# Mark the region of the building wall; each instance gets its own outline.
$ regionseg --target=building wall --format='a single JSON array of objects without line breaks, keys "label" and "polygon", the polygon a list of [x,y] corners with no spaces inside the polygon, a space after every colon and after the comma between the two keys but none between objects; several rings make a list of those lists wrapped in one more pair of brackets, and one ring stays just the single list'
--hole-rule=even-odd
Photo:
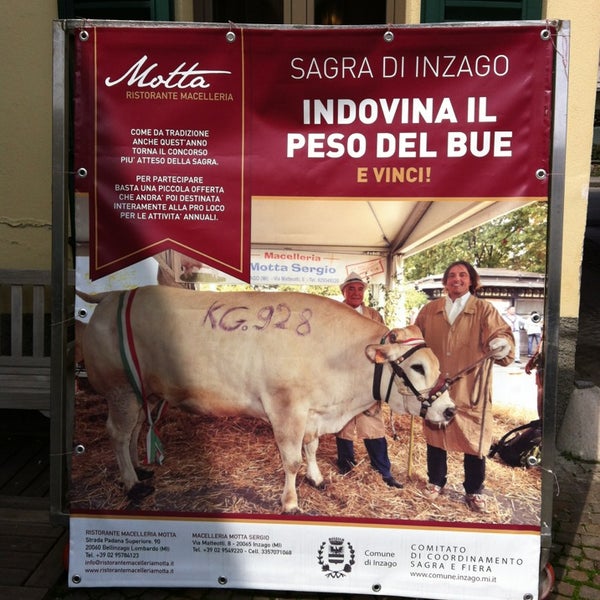
[{"label": "building wall", "polygon": [[578,317],[579,306],[580,268],[582,257],[588,197],[593,126],[600,41],[600,0],[546,0],[544,7],[546,18],[569,19],[571,27],[571,40],[569,76],[567,127],[567,161],[565,175],[565,206],[563,228],[563,248],[561,294],[561,317]]},{"label": "building wall", "polygon": [[52,76],[52,20],[56,18],[57,2],[49,0],[3,0],[0,24],[0,86],[0,218],[0,268],[51,268],[51,174]]}]

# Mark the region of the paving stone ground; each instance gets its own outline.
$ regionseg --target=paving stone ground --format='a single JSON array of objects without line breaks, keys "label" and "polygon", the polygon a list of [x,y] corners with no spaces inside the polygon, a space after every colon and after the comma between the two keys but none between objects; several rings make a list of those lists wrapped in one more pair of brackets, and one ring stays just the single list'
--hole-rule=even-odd
[{"label": "paving stone ground", "polygon": [[600,600],[600,465],[559,456],[555,466],[558,484],[558,493],[553,502],[553,551],[551,560],[556,576],[555,588],[549,599]]}]

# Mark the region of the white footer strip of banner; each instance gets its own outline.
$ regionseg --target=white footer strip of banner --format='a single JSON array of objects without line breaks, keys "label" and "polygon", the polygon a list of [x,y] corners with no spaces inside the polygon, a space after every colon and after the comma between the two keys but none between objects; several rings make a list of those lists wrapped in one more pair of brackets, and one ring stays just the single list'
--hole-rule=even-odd
[{"label": "white footer strip of banner", "polygon": [[252,589],[411,596],[441,600],[480,600],[538,598],[540,538],[536,531],[478,528],[469,524],[446,527],[355,523],[234,519],[222,520],[178,517],[138,518],[71,516],[70,525],[69,586],[77,587],[180,587]]}]

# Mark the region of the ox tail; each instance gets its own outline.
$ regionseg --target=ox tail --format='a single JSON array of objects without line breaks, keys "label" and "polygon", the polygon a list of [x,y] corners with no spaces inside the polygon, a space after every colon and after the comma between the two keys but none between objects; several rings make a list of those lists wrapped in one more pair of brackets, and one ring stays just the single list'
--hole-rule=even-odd
[{"label": "ox tail", "polygon": [[93,294],[89,294],[85,292],[75,289],[76,295],[86,302],[93,304],[99,304],[105,297],[109,296],[112,292],[104,292]]}]

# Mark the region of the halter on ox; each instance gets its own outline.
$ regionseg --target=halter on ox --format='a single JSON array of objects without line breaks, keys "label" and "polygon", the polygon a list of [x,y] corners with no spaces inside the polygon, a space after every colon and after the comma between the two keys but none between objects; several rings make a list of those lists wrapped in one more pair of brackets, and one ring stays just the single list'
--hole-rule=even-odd
[{"label": "halter on ox", "polygon": [[[384,402],[389,403],[392,386],[395,376],[399,376],[421,404],[420,417],[424,418],[428,410],[439,397],[448,390],[450,381],[445,379],[440,375],[435,385],[427,391],[418,391],[408,376],[405,370],[401,367],[401,363],[418,351],[428,346],[422,338],[411,338],[397,343],[393,334],[388,334],[382,338],[381,344],[387,341],[397,344],[411,346],[408,351],[395,361],[390,362],[393,372],[389,382]],[[373,384],[373,396],[375,400],[381,401],[380,387],[383,370],[383,363],[376,363],[375,366]]]},{"label": "halter on ox", "polygon": [[[392,376],[389,381],[385,399],[388,404],[395,375],[401,378],[414,395],[421,403],[420,417],[424,418],[427,411],[438,398],[454,383],[466,373],[474,368],[480,363],[494,356],[495,350],[490,351],[457,373],[453,377],[445,378],[440,375],[435,385],[427,391],[419,391],[412,383],[405,370],[401,367],[401,363],[418,351],[428,346],[422,338],[411,338],[398,342],[393,334],[389,333],[381,339],[381,343],[387,342],[410,346],[408,351],[395,361],[390,362],[393,372]],[[380,387],[383,370],[383,363],[375,363],[373,386],[373,396],[376,401],[381,401]]]}]

